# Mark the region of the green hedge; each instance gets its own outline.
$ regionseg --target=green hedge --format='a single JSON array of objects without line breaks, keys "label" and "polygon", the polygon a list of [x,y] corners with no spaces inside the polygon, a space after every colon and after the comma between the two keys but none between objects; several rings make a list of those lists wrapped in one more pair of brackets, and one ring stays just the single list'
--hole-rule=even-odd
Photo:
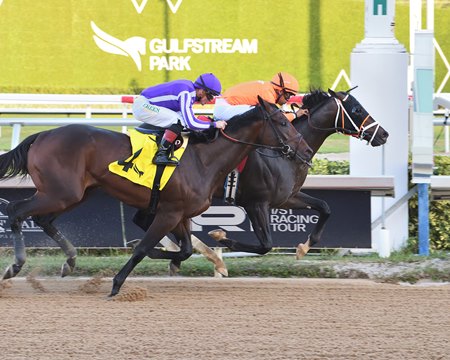
[{"label": "green hedge", "polygon": [[[440,200],[438,201],[430,201],[429,209],[430,241],[430,251],[439,250],[450,251],[450,201]],[[418,241],[417,237],[418,229],[418,196],[416,195],[409,200],[409,220],[410,250],[417,252],[418,248]],[[434,159],[435,166],[434,175],[450,175],[450,157],[446,156],[435,156]]]},{"label": "green hedge", "polygon": [[317,175],[344,175],[349,174],[350,166],[349,161],[332,161],[325,159],[313,159],[313,164],[308,174]]},{"label": "green hedge", "polygon": [[[430,251],[450,251],[450,201],[443,201],[430,201],[429,210],[430,232]],[[349,174],[349,161],[329,161],[325,159],[314,159],[312,168],[308,174],[337,175],[342,175]],[[418,251],[418,241],[417,237],[418,229],[418,198],[416,194],[409,201],[409,235],[408,250],[417,253]],[[434,156],[435,168],[434,175],[450,175],[450,157],[446,156]]]}]

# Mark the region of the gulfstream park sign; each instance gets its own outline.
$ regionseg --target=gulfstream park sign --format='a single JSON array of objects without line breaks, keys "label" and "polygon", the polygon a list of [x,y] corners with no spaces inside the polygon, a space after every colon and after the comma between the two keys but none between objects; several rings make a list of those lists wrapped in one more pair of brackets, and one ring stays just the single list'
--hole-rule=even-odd
[{"label": "gulfstream park sign", "polygon": [[143,37],[136,36],[123,40],[116,38],[102,30],[91,20],[91,27],[94,33],[93,38],[97,46],[105,52],[128,57],[134,62],[138,70],[142,72],[143,66],[143,58],[149,60],[146,66],[149,71],[161,71],[165,70],[174,71],[178,71],[191,70],[190,63],[193,54],[232,54],[236,53],[245,54],[256,54],[258,51],[258,39],[205,39],[197,38],[175,39],[177,38],[165,39],[155,38],[147,39]]}]

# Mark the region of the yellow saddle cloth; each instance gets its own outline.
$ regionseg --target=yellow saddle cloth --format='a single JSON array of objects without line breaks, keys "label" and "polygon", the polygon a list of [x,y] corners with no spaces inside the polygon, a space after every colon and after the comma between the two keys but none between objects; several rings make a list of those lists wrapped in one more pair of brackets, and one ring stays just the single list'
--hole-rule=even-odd
[{"label": "yellow saddle cloth", "polygon": [[[147,134],[143,134],[135,130],[129,130],[130,141],[132,146],[132,155],[128,158],[124,160],[119,160],[109,164],[109,171],[125,178],[137,184],[151,188],[152,188],[157,166],[152,163],[152,159],[158,148],[155,135]],[[163,173],[160,184],[160,190],[162,190],[167,183],[176,168],[175,166],[166,166]],[[182,155],[187,147],[188,140],[187,136],[183,136],[183,143],[179,149],[175,150],[174,155],[177,159],[181,159]]]}]

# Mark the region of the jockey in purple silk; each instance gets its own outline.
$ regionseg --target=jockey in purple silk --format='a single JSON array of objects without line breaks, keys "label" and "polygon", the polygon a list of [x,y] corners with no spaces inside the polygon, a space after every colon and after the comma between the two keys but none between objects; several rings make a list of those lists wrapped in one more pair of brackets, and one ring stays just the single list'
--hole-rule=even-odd
[{"label": "jockey in purple silk", "polygon": [[201,120],[194,115],[192,105],[197,101],[203,105],[213,100],[214,96],[219,96],[221,92],[222,88],[220,81],[211,73],[206,73],[199,76],[195,82],[188,80],[177,80],[149,87],[142,92],[135,100],[133,106],[133,114],[136,119],[155,126],[166,128],[157,152],[152,160],[155,165],[165,165],[178,166],[178,160],[169,157],[172,146],[175,140],[184,128],[192,130],[204,130],[212,127],[222,129],[226,127],[226,121],[207,122]]}]

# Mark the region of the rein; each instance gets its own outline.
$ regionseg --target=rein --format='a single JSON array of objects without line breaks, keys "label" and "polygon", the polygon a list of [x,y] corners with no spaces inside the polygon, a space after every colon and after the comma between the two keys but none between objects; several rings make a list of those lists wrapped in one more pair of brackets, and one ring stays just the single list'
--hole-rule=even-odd
[{"label": "rein", "polygon": [[[293,157],[294,157],[299,160],[303,163],[307,165],[308,167],[312,167],[312,162],[304,158],[296,151],[295,152],[289,159],[293,159]],[[260,150],[262,149],[256,149],[255,151],[262,156],[269,158],[278,158],[282,156],[283,155],[270,155],[265,153]]]},{"label": "rein", "polygon": [[263,148],[279,152],[283,155],[289,157],[287,158],[292,158],[296,155],[296,151],[292,150],[291,146],[287,143],[293,140],[302,136],[300,133],[286,140],[286,142],[283,141],[279,133],[275,127],[272,120],[272,116],[276,114],[282,110],[278,109],[271,113],[269,113],[261,107],[261,111],[263,111],[264,119],[265,120],[269,121],[270,124],[277,137],[278,141],[282,146],[271,146],[262,144],[252,143],[240,140],[230,136],[225,133],[223,129],[220,129],[220,133],[228,140],[232,142],[241,144],[248,145],[259,148]]}]

